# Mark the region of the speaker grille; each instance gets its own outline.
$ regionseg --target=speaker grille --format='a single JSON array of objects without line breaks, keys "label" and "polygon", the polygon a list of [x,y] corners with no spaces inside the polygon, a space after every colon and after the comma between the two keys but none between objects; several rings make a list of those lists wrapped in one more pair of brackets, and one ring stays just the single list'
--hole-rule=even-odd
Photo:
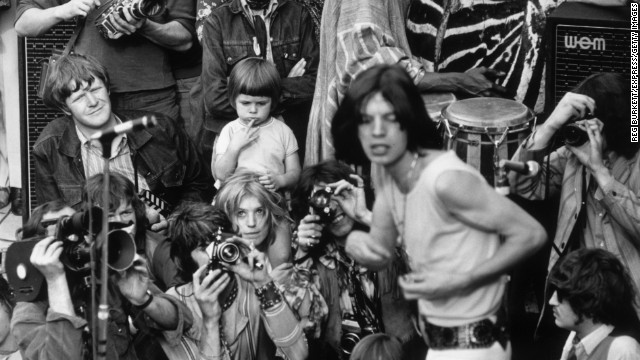
[{"label": "speaker grille", "polygon": [[630,54],[631,36],[628,29],[569,25],[558,25],[555,30],[554,42],[555,46],[555,81],[552,85],[554,106],[558,103],[565,93],[569,91],[586,77],[594,73],[605,72],[615,72],[625,74],[628,78],[630,74]]},{"label": "speaker grille", "polygon": [[52,53],[53,49],[63,49],[71,36],[75,28],[75,22],[66,22],[57,25],[42,36],[26,38],[25,42],[26,100],[26,109],[28,149],[29,154],[28,161],[28,175],[29,191],[25,192],[28,209],[31,210],[38,204],[35,193],[35,169],[34,164],[30,155],[34,144],[44,127],[52,120],[62,115],[60,112],[47,108],[37,96],[37,92],[41,69],[41,61],[46,60]]}]

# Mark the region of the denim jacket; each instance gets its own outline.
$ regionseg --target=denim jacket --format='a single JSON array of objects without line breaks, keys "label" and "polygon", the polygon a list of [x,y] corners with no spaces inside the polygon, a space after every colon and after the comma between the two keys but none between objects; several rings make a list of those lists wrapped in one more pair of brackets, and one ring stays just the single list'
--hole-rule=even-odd
[{"label": "denim jacket", "polygon": [[[237,118],[235,109],[231,106],[227,94],[227,80],[233,67],[242,59],[259,56],[254,52],[254,42],[255,32],[252,22],[243,11],[240,0],[233,0],[214,9],[204,23],[202,43],[203,47],[203,66],[201,80],[203,94],[205,123],[207,129],[217,132],[228,122]],[[280,0],[272,16],[270,32],[273,59],[282,81],[282,95],[279,103],[285,110],[291,107],[311,102],[313,95],[319,58],[318,46],[314,36],[314,26],[310,15],[300,4],[287,0]],[[304,57],[307,61],[307,66],[304,75],[300,77],[288,78],[289,71]],[[295,120],[307,122],[307,113],[305,118]]]},{"label": "denim jacket", "polygon": [[[212,177],[195,146],[181,129],[175,128],[171,120],[163,115],[154,114],[159,121],[156,127],[127,134],[133,164],[146,180],[152,193],[174,206],[181,201],[201,201],[210,202],[213,196]],[[35,166],[36,194],[39,204],[62,198],[69,206],[75,206],[80,203],[85,182],[85,173],[81,153],[81,143],[76,131],[74,122],[71,117],[67,116],[54,120],[45,127],[34,145],[32,153]],[[149,114],[141,111],[124,111],[116,115],[124,122]]]}]

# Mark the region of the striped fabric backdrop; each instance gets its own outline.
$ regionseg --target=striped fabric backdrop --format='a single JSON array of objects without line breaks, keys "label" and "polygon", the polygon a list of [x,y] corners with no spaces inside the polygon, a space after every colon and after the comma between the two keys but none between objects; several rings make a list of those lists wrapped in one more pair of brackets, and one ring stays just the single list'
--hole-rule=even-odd
[{"label": "striped fabric backdrop", "polygon": [[508,75],[498,82],[507,88],[509,97],[541,112],[544,99],[543,95],[544,41],[543,36],[547,16],[563,0],[413,0],[409,10],[407,25],[407,35],[413,55],[420,58],[428,71],[453,72],[463,72],[475,67],[484,66],[503,71]]}]

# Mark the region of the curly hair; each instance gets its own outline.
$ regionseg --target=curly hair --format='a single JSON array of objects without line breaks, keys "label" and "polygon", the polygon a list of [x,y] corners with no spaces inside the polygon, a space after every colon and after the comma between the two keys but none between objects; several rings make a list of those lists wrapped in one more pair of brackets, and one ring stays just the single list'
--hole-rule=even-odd
[{"label": "curly hair", "polygon": [[182,203],[169,217],[168,237],[171,239],[170,256],[176,265],[180,279],[191,283],[193,274],[198,268],[198,266],[191,256],[192,251],[198,248],[207,246],[212,241],[212,235],[219,229],[223,232],[231,232],[231,224],[227,216],[223,211],[205,203],[194,203]]},{"label": "curly hair", "polygon": [[283,197],[277,193],[267,189],[257,180],[261,175],[255,172],[240,168],[234,174],[227,178],[218,192],[214,200],[214,206],[224,212],[231,221],[235,232],[237,232],[236,219],[236,213],[242,200],[247,196],[252,196],[258,199],[267,212],[267,225],[269,229],[267,237],[269,246],[274,243],[276,234],[276,230],[279,224],[283,221],[291,221],[288,216],[284,203]]},{"label": "curly hair", "polygon": [[638,338],[640,330],[640,323],[634,307],[636,294],[631,278],[623,264],[611,253],[602,249],[581,249],[570,253],[560,260],[551,271],[549,277],[550,290],[557,291],[559,301],[567,301],[580,320],[586,317],[597,323],[607,324],[615,326],[616,331]]},{"label": "curly hair", "polygon": [[373,96],[380,93],[384,99],[392,105],[397,119],[401,127],[407,134],[407,150],[414,152],[420,149],[440,149],[442,140],[437,131],[436,125],[428,115],[422,98],[418,89],[404,69],[398,65],[376,65],[360,73],[351,85],[337,111],[332,122],[331,132],[336,152],[336,158],[352,164],[363,165],[369,162],[363,150],[358,135],[359,126],[362,122],[363,110]]}]

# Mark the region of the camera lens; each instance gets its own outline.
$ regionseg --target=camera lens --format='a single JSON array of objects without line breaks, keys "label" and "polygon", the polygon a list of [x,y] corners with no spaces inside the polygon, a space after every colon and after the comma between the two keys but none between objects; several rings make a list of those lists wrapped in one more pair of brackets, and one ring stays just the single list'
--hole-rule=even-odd
[{"label": "camera lens", "polygon": [[587,133],[576,124],[572,123],[573,124],[568,124],[561,129],[560,137],[563,139],[565,145],[574,146],[574,147],[581,146],[589,140]]},{"label": "camera lens", "polygon": [[217,253],[219,260],[223,262],[231,264],[236,262],[240,258],[240,253],[239,249],[236,244],[230,243],[223,243],[218,246]]},{"label": "camera lens", "polygon": [[322,189],[315,192],[310,196],[309,202],[311,206],[317,209],[321,209],[329,206],[332,194],[329,187],[329,189]]},{"label": "camera lens", "polygon": [[340,347],[344,355],[350,355],[352,352],[354,348],[360,340],[360,336],[354,333],[345,333],[341,338]]}]

